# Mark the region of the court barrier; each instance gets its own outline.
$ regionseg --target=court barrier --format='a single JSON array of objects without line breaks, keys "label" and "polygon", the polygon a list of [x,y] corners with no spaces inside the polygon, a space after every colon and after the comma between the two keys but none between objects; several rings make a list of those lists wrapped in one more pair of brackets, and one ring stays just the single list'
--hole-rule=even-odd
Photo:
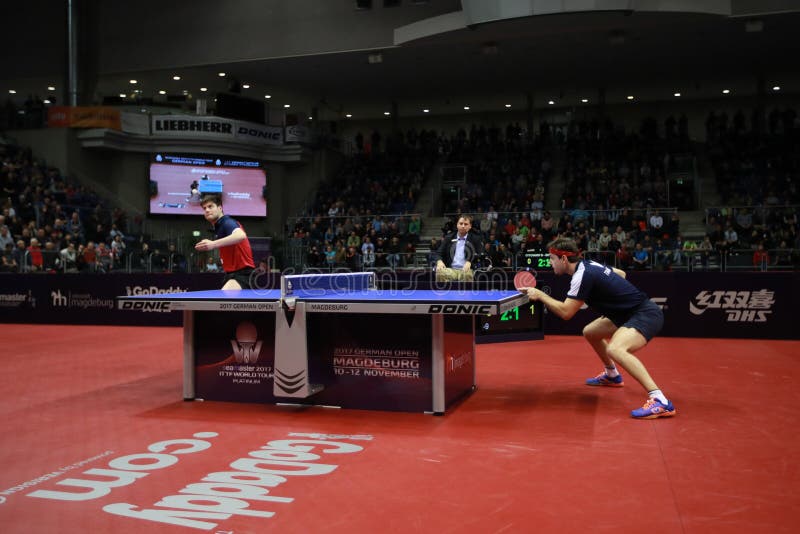
[{"label": "court barrier", "polygon": [[[776,339],[799,339],[795,307],[800,300],[800,272],[687,272],[665,271],[661,272],[630,272],[627,277],[663,309],[665,320],[661,336],[682,337]],[[142,274],[100,276],[76,275],[30,275],[0,274],[0,321],[4,323],[28,323],[102,325],[155,325],[176,326],[181,324],[182,314],[159,307],[133,307],[119,310],[115,300],[117,296],[216,289],[222,286],[222,274]],[[379,285],[385,287],[427,289],[433,287],[446,291],[454,288],[487,285],[512,287],[513,271],[505,275],[500,270],[476,274],[475,281],[455,283],[451,286],[434,283],[429,272],[376,272]],[[584,326],[598,316],[584,308],[571,321],[564,321],[549,313],[545,319],[545,334],[580,335]],[[558,299],[564,299],[569,288],[569,278],[543,271],[538,273],[538,287]],[[278,275],[264,275],[265,279],[259,281],[260,287],[278,287]]]}]

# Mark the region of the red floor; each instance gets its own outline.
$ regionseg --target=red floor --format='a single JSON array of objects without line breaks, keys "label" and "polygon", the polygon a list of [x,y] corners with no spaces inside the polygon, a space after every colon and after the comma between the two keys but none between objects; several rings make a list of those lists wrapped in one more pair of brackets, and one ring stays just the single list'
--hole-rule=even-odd
[{"label": "red floor", "polygon": [[[325,533],[385,532],[480,533],[521,532],[775,533],[796,531],[800,514],[800,468],[797,459],[797,385],[800,381],[800,342],[658,338],[639,355],[677,408],[679,414],[670,420],[634,421],[627,414],[646,397],[631,380],[624,389],[588,388],[581,383],[600,367],[582,338],[551,337],[544,341],[478,346],[478,390],[445,416],[181,401],[181,329],[159,328],[0,325],[2,394],[0,398],[0,533],[144,532]],[[304,469],[331,470],[328,474],[265,476],[260,487],[252,477],[224,487],[201,483],[209,473],[237,472],[270,441],[299,438],[291,433],[322,433],[334,442],[360,446],[354,452],[336,453],[343,445],[315,446],[303,461]],[[91,490],[58,482],[117,481],[83,501],[57,499]],[[177,455],[186,445],[150,445],[191,437],[210,448]],[[127,508],[187,526],[117,515],[104,510]],[[199,501],[186,496],[210,490],[230,492]],[[274,497],[291,498],[292,502],[275,502]]]}]

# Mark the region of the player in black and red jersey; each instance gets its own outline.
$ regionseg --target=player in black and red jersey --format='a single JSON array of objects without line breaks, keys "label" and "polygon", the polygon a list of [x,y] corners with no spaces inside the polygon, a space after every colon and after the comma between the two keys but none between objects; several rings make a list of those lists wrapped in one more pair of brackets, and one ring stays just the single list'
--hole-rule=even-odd
[{"label": "player in black and red jersey", "polygon": [[251,289],[251,275],[255,267],[250,244],[244,229],[240,223],[228,215],[224,215],[221,194],[208,194],[203,196],[201,203],[205,219],[211,223],[215,238],[202,240],[195,245],[195,249],[199,251],[210,251],[218,248],[225,273],[225,281],[222,289]]}]

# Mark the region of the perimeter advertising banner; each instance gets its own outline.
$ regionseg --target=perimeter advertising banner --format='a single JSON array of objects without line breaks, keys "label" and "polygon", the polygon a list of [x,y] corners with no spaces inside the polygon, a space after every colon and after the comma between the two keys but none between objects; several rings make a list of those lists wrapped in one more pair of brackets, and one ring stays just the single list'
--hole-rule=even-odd
[{"label": "perimeter advertising banner", "polygon": [[223,275],[212,273],[196,274],[107,274],[99,275],[77,274],[36,274],[26,275],[0,274],[0,323],[35,323],[58,324],[167,326],[180,326],[183,322],[181,312],[172,312],[168,309],[139,309],[132,302],[129,309],[122,310],[117,308],[116,297],[216,289],[222,286]]},{"label": "perimeter advertising banner", "polygon": [[282,145],[284,141],[284,131],[282,127],[270,126],[212,116],[176,115],[152,115],[150,131],[153,137],[178,137],[187,139],[198,138],[233,141],[256,145]]},{"label": "perimeter advertising banner", "polygon": [[[665,321],[661,336],[673,337],[740,338],[763,339],[799,339],[795,307],[800,300],[800,274],[793,272],[756,273],[670,272],[638,273],[628,273],[628,279],[663,309]],[[552,314],[547,314],[545,329],[546,334],[581,334],[582,327],[598,316],[593,312],[583,308],[571,321],[563,321]],[[556,298],[564,300],[569,286],[569,276],[557,277],[549,273],[539,275],[539,287]]]},{"label": "perimeter advertising banner", "polygon": [[[665,313],[665,325],[660,335],[672,337],[702,337],[776,339],[800,339],[794,306],[800,299],[800,272],[736,273],[700,272],[659,272],[645,273],[631,272],[627,277],[660,306]],[[89,324],[106,325],[182,325],[181,313],[167,311],[121,310],[113,308],[116,296],[178,291],[193,291],[219,288],[222,284],[222,274],[188,274],[27,275],[0,274],[0,322],[11,323]],[[588,310],[581,310],[571,321],[564,321],[548,313],[544,321],[545,334],[580,335],[583,327],[597,315]],[[557,298],[564,299],[569,286],[569,277],[556,277],[551,273],[543,272],[538,275],[538,286]]]},{"label": "perimeter advertising banner", "polygon": [[84,107],[52,106],[48,108],[48,127],[55,127],[88,128],[105,128],[117,130],[121,130],[121,115],[118,109],[111,107],[94,106]]}]

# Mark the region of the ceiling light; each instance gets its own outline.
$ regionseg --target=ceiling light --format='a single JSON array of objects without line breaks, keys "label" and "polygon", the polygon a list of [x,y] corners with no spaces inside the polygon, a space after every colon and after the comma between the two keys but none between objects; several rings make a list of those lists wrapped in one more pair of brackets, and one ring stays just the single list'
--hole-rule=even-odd
[{"label": "ceiling light", "polygon": [[312,115],[311,117],[310,115],[308,118],[309,121],[312,121],[313,119]]},{"label": "ceiling light", "polygon": [[346,114],[346,116],[345,114],[346,118],[351,118],[352,116],[352,114]]},{"label": "ceiling light", "polygon": [[289,108],[292,106],[289,104],[284,104],[284,108]]},{"label": "ceiling light", "polygon": [[9,94],[16,94],[16,90],[10,89],[9,92]]},{"label": "ceiling light", "polygon": [[225,77],[226,75],[226,73],[224,72],[219,72],[218,75],[220,77]]},{"label": "ceiling light", "polygon": [[187,95],[189,94],[188,90],[183,90],[182,93],[183,95]]},{"label": "ceiling light", "polygon": [[464,106],[463,109],[466,110],[470,110],[470,107],[468,106]]},{"label": "ceiling light", "polygon": [[271,99],[271,95],[267,94],[263,96],[265,97],[263,98],[267,99]]},{"label": "ceiling light", "polygon": [[201,87],[200,90],[202,92],[206,92],[207,90],[207,88],[205,87]]},{"label": "ceiling light", "polygon": [[511,108],[512,107],[511,104],[505,104],[506,109],[507,108]]},{"label": "ceiling light", "polygon": [[51,101],[48,99],[46,99],[42,102],[46,104],[51,104]]},{"label": "ceiling light", "polygon": [[46,88],[50,91],[54,91],[56,89],[55,86],[49,86]]},{"label": "ceiling light", "polygon": [[166,91],[164,90],[160,90],[157,92],[161,95],[165,95],[166,93]]},{"label": "ceiling light", "polygon": [[722,92],[724,94],[729,94],[730,92],[730,90],[728,89],[723,89]]},{"label": "ceiling light", "polygon": [[126,96],[126,94],[122,93],[120,93],[119,96],[121,98],[125,98]]},{"label": "ceiling light", "polygon": [[385,116],[389,116],[391,113],[387,111],[385,112],[384,113]]},{"label": "ceiling light", "polygon": [[423,109],[423,113],[429,113],[430,110],[426,108],[427,109]]},{"label": "ceiling light", "polygon": [[680,97],[681,95],[681,93],[679,92],[675,92],[674,95],[676,97]]},{"label": "ceiling light", "polygon": [[249,84],[244,84],[243,83],[242,88],[247,89],[251,88]]},{"label": "ceiling light", "polygon": [[552,100],[551,100],[549,101],[548,102],[549,105],[553,105],[556,103]]},{"label": "ceiling light", "polygon": [[589,101],[588,99],[584,98],[580,100],[582,101],[580,102],[584,103],[588,103]]},{"label": "ceiling light", "polygon": [[781,89],[781,87],[776,85],[777,86],[773,86],[772,89],[774,91],[780,91]]},{"label": "ceiling light", "polygon": [[634,100],[634,96],[633,95],[629,95],[625,98],[627,98],[627,100]]},{"label": "ceiling light", "polygon": [[132,84],[137,84],[138,82],[136,81],[138,80],[133,79],[129,80],[129,83]]},{"label": "ceiling light", "polygon": [[171,78],[176,81],[178,81],[182,78],[180,76],[176,75]]}]

